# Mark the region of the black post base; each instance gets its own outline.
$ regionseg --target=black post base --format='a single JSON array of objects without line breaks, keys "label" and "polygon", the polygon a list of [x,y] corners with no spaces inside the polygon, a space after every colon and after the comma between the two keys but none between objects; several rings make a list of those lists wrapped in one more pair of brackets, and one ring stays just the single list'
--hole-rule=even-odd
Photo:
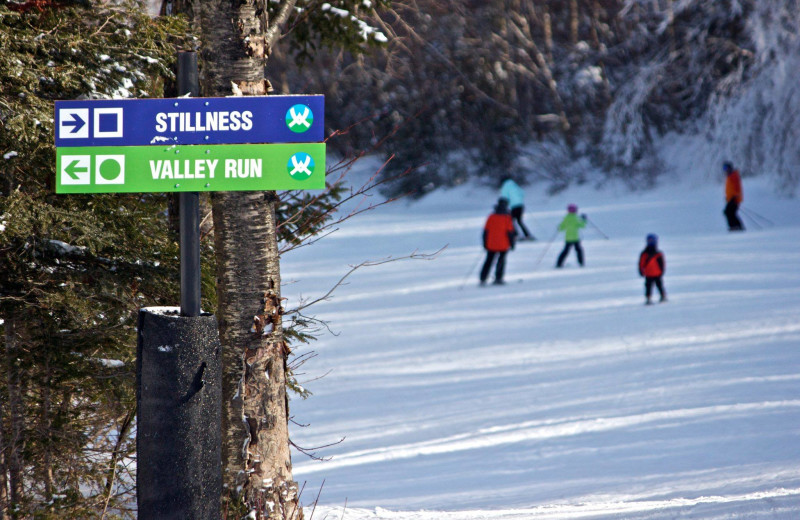
[{"label": "black post base", "polygon": [[221,447],[221,356],[216,317],[212,315],[189,317],[180,316],[179,308],[144,308],[140,310],[137,355],[137,498],[139,520],[219,520],[222,489]]}]

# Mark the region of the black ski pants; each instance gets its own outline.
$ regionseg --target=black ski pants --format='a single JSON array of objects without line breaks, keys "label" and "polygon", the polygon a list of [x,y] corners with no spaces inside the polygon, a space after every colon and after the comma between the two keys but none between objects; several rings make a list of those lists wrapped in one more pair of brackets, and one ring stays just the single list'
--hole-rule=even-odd
[{"label": "black ski pants", "polygon": [[728,226],[730,231],[740,231],[745,229],[742,222],[739,218],[737,214],[739,206],[735,199],[731,199],[726,205],[724,210],[724,214],[726,217]]},{"label": "black ski pants", "polygon": [[525,225],[522,220],[522,216],[524,211],[524,206],[517,206],[511,209],[511,215],[513,219],[519,227],[526,238],[532,238],[532,235],[528,229]]},{"label": "black ski pants", "polygon": [[653,285],[655,285],[659,292],[660,298],[662,301],[665,300],[665,294],[663,284],[662,277],[645,277],[645,295],[648,302],[651,298]]},{"label": "black ski pants", "polygon": [[487,249],[487,255],[480,273],[480,280],[483,284],[487,279],[492,265],[497,256],[497,262],[495,268],[495,281],[503,281],[505,267],[506,251],[501,252],[489,251]]},{"label": "black ski pants", "polygon": [[582,266],[584,265],[584,259],[583,250],[581,246],[580,241],[574,242],[566,242],[564,248],[560,254],[557,261],[557,267],[562,267],[563,264],[570,250],[573,246],[575,249],[579,264]]}]

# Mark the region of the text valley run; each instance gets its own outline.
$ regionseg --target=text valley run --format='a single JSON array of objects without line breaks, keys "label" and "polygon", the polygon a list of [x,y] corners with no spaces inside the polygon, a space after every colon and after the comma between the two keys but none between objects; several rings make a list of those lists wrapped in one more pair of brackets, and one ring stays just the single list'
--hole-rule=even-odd
[{"label": "text valley run", "polygon": [[261,157],[254,159],[225,159],[221,166],[219,159],[169,160],[149,160],[150,172],[154,180],[197,179],[215,179],[218,173],[228,179],[261,178],[263,174],[263,165]]},{"label": "text valley run", "polygon": [[325,143],[282,143],[278,144],[198,145],[102,147],[60,147],[56,149],[57,162],[56,193],[103,193],[235,191],[290,190],[325,189]]}]

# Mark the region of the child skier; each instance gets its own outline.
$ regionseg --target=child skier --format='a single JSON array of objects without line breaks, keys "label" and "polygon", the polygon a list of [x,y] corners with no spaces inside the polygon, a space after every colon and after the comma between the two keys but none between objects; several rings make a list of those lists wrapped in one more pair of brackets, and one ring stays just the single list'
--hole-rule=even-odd
[{"label": "child skier", "polygon": [[561,268],[569,252],[570,248],[574,246],[580,267],[584,266],[584,257],[582,248],[580,242],[580,237],[579,230],[586,226],[586,215],[582,214],[579,218],[577,214],[578,207],[574,204],[569,204],[567,208],[568,213],[559,225],[558,230],[565,232],[565,245],[557,260],[556,268]]},{"label": "child skier", "polygon": [[487,255],[480,273],[480,285],[485,285],[493,262],[497,256],[494,284],[501,285],[505,283],[503,279],[505,266],[505,258],[509,249],[513,249],[516,235],[513,221],[508,209],[508,203],[506,199],[500,198],[494,209],[494,213],[489,216],[486,222],[483,233],[483,245]]},{"label": "child skier", "polygon": [[653,284],[657,287],[660,295],[660,302],[666,302],[666,294],[663,286],[662,277],[665,271],[665,261],[664,254],[657,249],[657,236],[654,234],[648,234],[646,238],[646,247],[639,256],[639,275],[645,277],[645,287],[646,305],[652,304],[651,297]]}]

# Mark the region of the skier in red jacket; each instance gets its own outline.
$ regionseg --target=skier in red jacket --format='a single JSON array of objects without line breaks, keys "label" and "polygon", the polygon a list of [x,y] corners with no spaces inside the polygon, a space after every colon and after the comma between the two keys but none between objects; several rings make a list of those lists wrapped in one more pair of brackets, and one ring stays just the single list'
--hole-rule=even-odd
[{"label": "skier in red jacket", "polygon": [[658,239],[655,234],[648,234],[646,238],[646,247],[640,255],[638,268],[640,276],[645,277],[645,287],[646,305],[652,304],[651,297],[653,284],[656,286],[660,294],[660,302],[666,302],[666,294],[663,285],[662,277],[665,271],[665,263],[664,254],[656,248]]},{"label": "skier in red jacket", "polygon": [[497,257],[494,284],[501,285],[505,283],[503,279],[505,267],[505,258],[508,250],[514,248],[516,233],[512,217],[509,213],[507,200],[501,198],[496,205],[492,214],[488,218],[484,227],[483,236],[483,246],[487,253],[486,258],[480,273],[480,284],[485,285],[495,257]]},{"label": "skier in red jacket", "polygon": [[740,175],[730,162],[723,163],[723,170],[726,175],[725,197],[726,205],[723,212],[727,220],[729,231],[744,231],[744,226],[737,214],[739,207],[743,200],[743,193]]}]

